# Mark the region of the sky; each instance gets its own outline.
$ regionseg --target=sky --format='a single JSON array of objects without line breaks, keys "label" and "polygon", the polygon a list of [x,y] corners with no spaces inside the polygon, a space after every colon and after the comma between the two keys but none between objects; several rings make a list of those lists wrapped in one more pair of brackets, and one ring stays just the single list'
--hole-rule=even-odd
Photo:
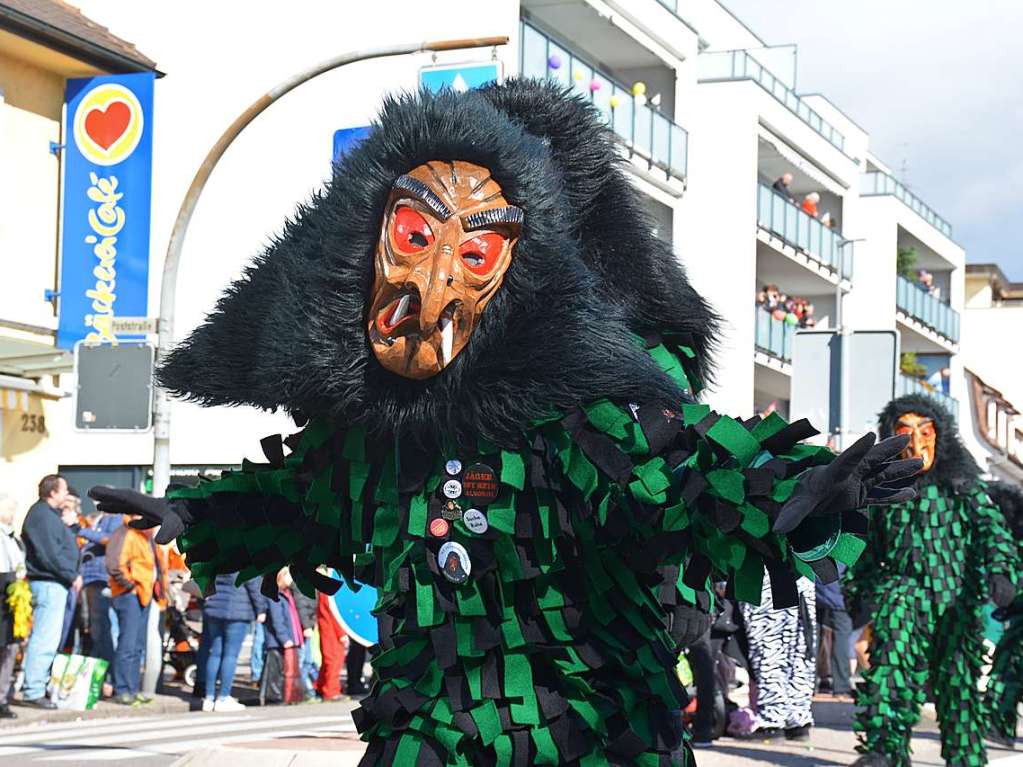
[{"label": "sky", "polygon": [[821,92],[870,134],[871,149],[926,203],[952,224],[953,238],[966,249],[967,263],[998,263],[1009,279],[1023,282],[1023,45],[1023,2],[1011,0],[724,0],[724,5],[770,45],[798,43],[797,92]]}]

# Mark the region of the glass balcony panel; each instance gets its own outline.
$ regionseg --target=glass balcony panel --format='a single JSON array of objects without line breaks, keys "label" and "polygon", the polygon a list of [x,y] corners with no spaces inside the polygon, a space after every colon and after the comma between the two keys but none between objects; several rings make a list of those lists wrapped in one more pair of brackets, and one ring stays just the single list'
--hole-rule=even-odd
[{"label": "glass balcony panel", "polygon": [[863,175],[861,182],[861,194],[866,196],[875,195],[893,195],[902,202],[911,210],[941,232],[947,237],[951,238],[952,234],[951,225],[901,183],[887,174],[880,171],[869,171]]},{"label": "glass balcony panel", "polygon": [[[688,135],[682,127],[648,105],[638,106],[629,89],[561,46],[538,29],[523,21],[520,25],[522,40],[520,55],[520,69],[524,76],[545,76],[590,99],[617,135],[631,148],[675,177],[684,179],[686,174]],[[722,62],[731,68],[731,56],[708,61],[708,63]],[[611,107],[611,96],[616,97],[617,106]],[[559,65],[555,69],[549,65],[552,59]],[[599,87],[591,91],[591,83],[598,83]]]},{"label": "glass balcony panel", "polygon": [[634,117],[635,126],[634,133],[634,147],[648,157],[651,155],[651,143],[652,111],[649,107],[637,105]]},{"label": "glass balcony panel", "polygon": [[758,185],[757,198],[758,224],[786,242],[790,246],[799,250],[823,265],[840,272],[841,277],[851,277],[851,257],[842,252],[849,248],[839,233],[829,228],[762,182]]},{"label": "glass balcony panel", "polygon": [[660,114],[653,114],[653,136],[652,159],[666,169],[670,166],[670,122],[667,118]]},{"label": "glass balcony panel", "polygon": [[521,72],[524,77],[541,78],[548,76],[548,63],[547,40],[533,29],[525,25],[521,25],[522,36],[521,61]]},{"label": "glass balcony panel", "polygon": [[911,394],[921,394],[931,397],[951,412],[954,417],[958,417],[958,401],[943,391],[932,386],[925,381],[900,373],[897,380],[897,396],[903,396]]},{"label": "glass balcony panel", "polygon": [[952,308],[902,276],[897,276],[897,307],[911,317],[953,342],[959,343],[959,314]]}]

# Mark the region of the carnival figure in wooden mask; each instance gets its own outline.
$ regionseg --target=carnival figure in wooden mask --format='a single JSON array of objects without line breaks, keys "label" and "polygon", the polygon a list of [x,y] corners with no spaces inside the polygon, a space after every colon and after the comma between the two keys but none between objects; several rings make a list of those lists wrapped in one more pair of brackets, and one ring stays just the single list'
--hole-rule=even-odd
[{"label": "carnival figure in wooden mask", "polygon": [[[989,496],[978,467],[958,437],[954,417],[931,396],[911,395],[894,400],[880,413],[881,435],[900,434],[910,440],[903,455],[923,461],[916,482],[919,497],[907,503],[870,510],[871,528],[866,552],[854,569],[849,599],[860,612],[873,605],[874,640],[870,651],[871,663],[859,695],[860,767],[909,767],[911,731],[931,687],[941,729],[942,754],[948,765],[987,764],[984,741],[987,719],[984,701],[978,687],[984,655],[983,609],[989,600],[1002,607],[1012,602],[1018,570],[1016,548],[1001,512]],[[919,669],[930,669],[930,679],[920,676]]]},{"label": "carnival figure in wooden mask", "polygon": [[[680,725],[686,694],[676,675],[679,568],[705,604],[711,580],[731,580],[739,598],[759,599],[765,566],[779,606],[792,598],[797,576],[837,579],[836,558],[852,562],[864,526],[858,508],[870,499],[906,500],[913,492],[899,486],[918,463],[896,461],[905,439],[874,444],[872,435],[840,455],[799,442],[816,432],[805,422],[728,418],[695,401],[707,377],[718,319],[689,283],[671,247],[656,237],[621,160],[616,140],[592,105],[547,82],[515,81],[463,93],[420,94],[387,100],[371,134],[342,161],[326,190],[305,207],[160,371],[165,387],[206,404],[250,404],[292,412],[302,431],[285,439],[264,439],[266,462],[156,500],[128,491],[94,490],[103,508],[136,510],[167,539],[177,537],[200,584],[225,571],[250,579],[288,565],[299,588],[333,591],[338,583],[316,573],[325,563],[347,579],[377,586],[381,643],[374,657],[378,682],[353,716],[368,745],[363,765],[690,764]],[[805,561],[793,550],[790,535],[816,554]]]}]

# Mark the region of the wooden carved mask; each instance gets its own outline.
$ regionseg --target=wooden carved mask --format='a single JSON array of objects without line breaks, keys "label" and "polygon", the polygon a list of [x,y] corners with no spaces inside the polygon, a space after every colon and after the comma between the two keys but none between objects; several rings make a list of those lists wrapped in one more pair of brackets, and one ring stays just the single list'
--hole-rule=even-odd
[{"label": "wooden carved mask", "polygon": [[465,347],[485,307],[501,285],[521,230],[523,210],[507,203],[501,188],[486,168],[465,161],[430,161],[399,177],[393,185],[385,212],[375,259],[375,277],[368,326],[369,341],[380,364],[399,376],[423,380],[438,374]]},{"label": "wooden carved mask", "polygon": [[894,431],[896,435],[910,435],[910,443],[903,452],[903,458],[919,458],[924,462],[920,474],[930,470],[934,463],[937,435],[933,421],[927,417],[913,412],[909,412],[900,416],[895,426]]}]

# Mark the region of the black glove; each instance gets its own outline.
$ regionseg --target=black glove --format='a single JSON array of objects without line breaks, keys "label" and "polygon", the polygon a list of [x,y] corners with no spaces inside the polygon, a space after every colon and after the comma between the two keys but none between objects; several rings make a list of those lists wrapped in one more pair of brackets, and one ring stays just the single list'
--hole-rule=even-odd
[{"label": "black glove", "polygon": [[672,619],[670,633],[679,650],[687,648],[693,644],[709,631],[713,622],[711,616],[705,611],[689,604],[680,604],[671,608]]},{"label": "black glove", "polygon": [[875,435],[869,432],[836,457],[830,464],[809,469],[803,473],[792,495],[783,507],[774,525],[774,530],[779,533],[790,533],[809,516],[836,515],[872,504],[883,505],[900,503],[915,498],[916,492],[911,486],[923,465],[920,459],[897,459],[898,454],[908,445],[909,437],[905,435],[891,437],[875,444]]},{"label": "black glove", "polygon": [[128,525],[138,530],[161,526],[154,540],[159,544],[166,544],[176,538],[193,520],[184,503],[176,502],[163,498],[157,498],[132,490],[95,486],[88,491],[88,495],[97,502],[97,508],[101,511],[114,514],[138,515],[141,519],[130,521]]},{"label": "black glove", "polygon": [[1016,591],[1015,587],[1009,578],[1000,574],[995,574],[990,577],[988,582],[990,591],[991,601],[999,608],[1007,608],[1013,601],[1015,597]]}]

